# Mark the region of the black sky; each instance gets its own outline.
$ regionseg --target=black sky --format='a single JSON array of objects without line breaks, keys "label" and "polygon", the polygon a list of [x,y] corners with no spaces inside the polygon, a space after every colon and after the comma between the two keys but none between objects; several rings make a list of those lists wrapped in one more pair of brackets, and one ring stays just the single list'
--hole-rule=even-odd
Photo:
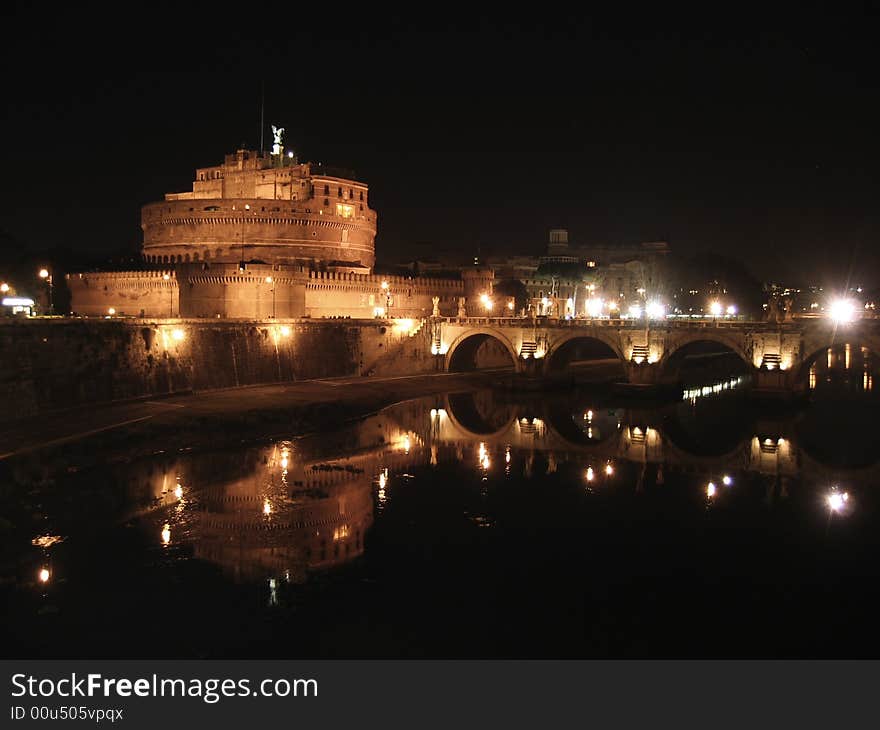
[{"label": "black sky", "polygon": [[842,11],[802,3],[783,12],[739,5],[648,11],[637,6],[577,15],[503,10],[480,18],[476,11],[389,15],[374,7],[355,12],[327,6],[309,13],[268,5],[227,12],[215,5],[74,7],[58,10],[7,6],[2,60],[6,71],[2,231],[33,252],[63,245],[83,252],[111,252],[140,246],[139,206],[190,186],[195,167],[216,164],[241,144],[259,145],[261,86],[267,123],[286,127],[285,141],[303,158],[352,168],[369,183],[379,222],[379,258],[405,257],[413,248],[541,253],[550,227],[568,227],[575,242],[627,243],[664,238],[680,252],[714,251],[742,258],[763,278],[827,282],[852,275],[863,284],[877,279],[880,187],[876,19],[861,5]]}]

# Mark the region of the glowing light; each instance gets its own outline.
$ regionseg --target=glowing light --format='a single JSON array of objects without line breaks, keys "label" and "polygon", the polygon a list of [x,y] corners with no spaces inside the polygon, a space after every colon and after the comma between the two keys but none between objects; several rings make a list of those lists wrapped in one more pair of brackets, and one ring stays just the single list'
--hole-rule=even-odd
[{"label": "glowing light", "polygon": [[380,472],[378,481],[380,489],[384,489],[387,484],[387,469]]},{"label": "glowing light", "polygon": [[265,278],[265,282],[270,284],[273,283],[273,279],[272,276],[266,276]]},{"label": "glowing light", "polygon": [[168,545],[171,540],[171,532],[170,525],[166,522],[163,526],[161,533],[161,540],[164,545]]},{"label": "glowing light", "polygon": [[39,277],[45,279],[49,277],[49,273],[47,269],[46,268],[42,268],[39,272]]},{"label": "glowing light", "polygon": [[735,316],[737,313],[737,309],[735,305],[731,305],[727,307],[726,311],[727,315],[731,316]]},{"label": "glowing light", "polygon": [[725,475],[722,477],[722,481],[725,486],[729,486],[733,483],[733,479],[729,475]]},{"label": "glowing light", "polygon": [[507,302],[507,308],[512,311],[513,311],[514,307],[514,302],[515,301],[511,300]]},{"label": "glowing light", "polygon": [[826,499],[829,509],[833,512],[839,513],[843,511],[849,499],[848,493],[844,492],[838,492],[835,487],[827,496]]},{"label": "glowing light", "polygon": [[659,319],[665,316],[665,306],[661,302],[653,301],[646,304],[646,314],[651,319]]},{"label": "glowing light", "polygon": [[722,314],[722,304],[718,301],[713,301],[710,305],[710,313],[714,316],[718,316]]},{"label": "glowing light", "polygon": [[183,494],[182,486],[178,483],[175,488],[174,492],[175,496],[178,500],[182,500]]},{"label": "glowing light", "polygon": [[605,473],[608,477],[609,476],[613,475],[614,471],[613,465],[611,463],[607,463],[605,467]]},{"label": "glowing light", "polygon": [[588,315],[593,318],[601,316],[603,309],[603,301],[600,299],[589,299],[586,303],[586,310]]},{"label": "glowing light", "polygon": [[511,460],[510,447],[507,447],[507,448],[505,452],[505,462],[509,464]]},{"label": "glowing light", "polygon": [[116,311],[114,307],[110,307],[109,309],[108,307],[108,315],[112,316],[116,314]]},{"label": "glowing light", "polygon": [[282,336],[286,337],[290,335],[291,332],[290,327],[285,325],[286,326],[281,326],[280,331]]},{"label": "glowing light", "polygon": [[706,488],[706,493],[708,498],[714,497],[716,493],[716,486],[713,482],[709,482]]},{"label": "glowing light", "polygon": [[635,304],[628,307],[628,313],[630,317],[634,318],[638,318],[641,316],[642,310],[640,306]]},{"label": "glowing light", "polygon": [[411,446],[411,441],[409,436],[408,434],[404,436],[403,443],[403,447],[405,451],[406,454],[408,454],[410,450]]},{"label": "glowing light", "polygon": [[163,275],[163,280],[167,280],[166,281],[170,280],[170,274],[166,273],[164,274]]},{"label": "glowing light", "polygon": [[595,477],[595,473],[592,467],[588,467],[586,473],[586,479],[589,483],[593,481]]},{"label": "glowing light", "polygon": [[269,516],[272,512],[272,507],[271,503],[267,497],[263,504],[263,514]]},{"label": "glowing light", "polygon": [[593,418],[593,412],[592,410],[588,410],[586,416],[586,420],[587,418],[588,422],[591,422]]},{"label": "glowing light", "polygon": [[411,319],[398,319],[393,322],[392,328],[396,334],[408,334],[415,328],[415,320]]},{"label": "glowing light", "polygon": [[385,280],[384,279],[381,283],[381,289],[386,292],[389,288],[389,283]]},{"label": "glowing light", "polygon": [[288,467],[289,461],[287,455],[283,455],[280,461],[281,468],[286,470]]},{"label": "glowing light", "polygon": [[855,306],[853,302],[849,300],[841,299],[833,302],[830,307],[829,314],[834,321],[840,323],[846,323],[852,321],[855,315]]},{"label": "glowing light", "polygon": [[46,583],[50,580],[51,574],[48,568],[44,567],[40,569],[38,576],[40,582]]},{"label": "glowing light", "polygon": [[5,293],[9,292],[9,288],[10,288],[8,284],[4,282],[4,283],[0,284],[0,292]]}]

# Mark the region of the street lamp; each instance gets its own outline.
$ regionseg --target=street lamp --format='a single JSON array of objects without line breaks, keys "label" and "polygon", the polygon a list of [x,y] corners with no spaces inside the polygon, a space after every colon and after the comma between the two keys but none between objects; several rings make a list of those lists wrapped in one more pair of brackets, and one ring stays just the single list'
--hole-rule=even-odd
[{"label": "street lamp", "polygon": [[5,282],[1,283],[0,284],[0,292],[4,293],[4,294],[8,293],[10,288],[8,284]]},{"label": "street lamp", "polygon": [[[173,317],[173,287],[169,284],[169,318]],[[171,277],[169,273],[166,273],[162,275],[164,280],[170,282]]]},{"label": "street lamp", "polygon": [[710,312],[713,316],[714,319],[721,315],[722,311],[722,304],[716,300],[710,303]]},{"label": "street lamp", "polygon": [[265,282],[269,284],[273,284],[271,289],[272,293],[272,318],[275,319],[276,317],[275,310],[276,312],[275,303],[275,290],[274,281],[272,276],[265,276]]},{"label": "street lamp", "polygon": [[49,313],[54,315],[53,298],[53,280],[52,275],[48,269],[42,268],[39,272],[39,276],[47,282],[48,286]]},{"label": "street lamp", "polygon": [[385,296],[385,316],[390,317],[391,296],[389,284],[387,280],[383,280],[381,283],[381,288]]}]

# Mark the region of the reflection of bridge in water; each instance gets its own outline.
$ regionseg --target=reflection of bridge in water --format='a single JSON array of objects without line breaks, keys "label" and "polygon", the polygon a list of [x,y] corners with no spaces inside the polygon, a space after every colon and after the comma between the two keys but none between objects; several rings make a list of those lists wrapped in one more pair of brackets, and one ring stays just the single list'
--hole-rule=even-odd
[{"label": "reflection of bridge in water", "polygon": [[[480,407],[479,398],[491,399],[491,394],[459,394],[446,397],[428,412],[407,411],[396,416],[422,440],[434,447],[441,445],[482,445],[482,451],[498,453],[507,449],[525,452],[547,452],[555,455],[555,461],[574,459],[597,467],[617,460],[681,471],[712,475],[722,471],[755,473],[788,479],[804,477],[821,482],[845,478],[852,484],[874,484],[880,477],[880,460],[867,466],[846,468],[824,464],[799,444],[794,423],[790,420],[758,420],[752,423],[752,430],[733,444],[724,444],[718,453],[708,454],[688,450],[674,419],[668,417],[669,409],[608,408],[584,409],[572,413],[573,404],[559,406],[545,403],[529,408],[508,404]],[[490,407],[493,413],[488,419],[484,415]]]},{"label": "reflection of bridge in water", "polygon": [[[784,491],[792,479],[824,486],[839,482],[852,486],[875,484],[880,476],[880,462],[857,468],[841,468],[821,462],[801,445],[793,420],[745,420],[708,449],[690,443],[688,427],[675,417],[675,407],[691,408],[690,403],[650,410],[628,407],[581,407],[573,401],[537,400],[532,404],[496,402],[492,392],[455,394],[403,403],[335,432],[228,454],[193,454],[148,463],[128,483],[145,509],[144,522],[154,540],[170,548],[186,547],[194,557],[214,563],[239,581],[304,582],[310,573],[339,566],[363,554],[365,536],[373,522],[375,511],[383,509],[400,475],[426,465],[457,460],[484,472],[515,461],[526,478],[569,461],[600,476],[603,470],[628,463],[642,466],[640,481],[648,469],[658,483],[675,471],[718,479],[723,474],[757,473]],[[726,392],[710,386],[705,397]]]}]

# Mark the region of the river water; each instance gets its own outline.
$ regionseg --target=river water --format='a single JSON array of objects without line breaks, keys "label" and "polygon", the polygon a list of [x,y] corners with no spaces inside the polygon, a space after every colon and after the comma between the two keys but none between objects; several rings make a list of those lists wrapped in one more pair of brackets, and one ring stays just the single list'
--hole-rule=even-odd
[{"label": "river water", "polygon": [[739,376],[688,384],[679,397],[659,404],[621,400],[600,387],[530,395],[484,390],[405,402],[325,434],[243,445],[239,450],[165,453],[131,461],[110,458],[102,467],[48,474],[22,493],[4,496],[3,643],[8,657],[372,657],[789,657],[876,656],[880,525],[880,443],[874,364],[831,362],[810,374],[810,397],[800,405],[758,405],[746,397],[749,379]]}]

